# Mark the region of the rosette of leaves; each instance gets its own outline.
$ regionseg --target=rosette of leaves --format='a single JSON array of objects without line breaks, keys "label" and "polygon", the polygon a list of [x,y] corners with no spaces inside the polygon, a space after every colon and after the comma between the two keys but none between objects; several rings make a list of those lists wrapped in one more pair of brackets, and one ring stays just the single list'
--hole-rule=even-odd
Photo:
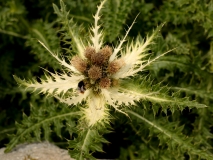
[{"label": "rosette of leaves", "polygon": [[[213,157],[212,155],[193,146],[192,141],[185,139],[185,136],[181,135],[181,128],[177,127],[174,131],[170,130],[176,126],[171,124],[167,127],[161,126],[167,124],[163,121],[158,123],[152,118],[159,114],[160,110],[167,114],[169,112],[174,113],[180,111],[187,107],[201,109],[207,106],[190,100],[186,97],[181,97],[179,93],[173,93],[165,86],[158,84],[153,84],[145,71],[147,67],[172,50],[165,52],[154,58],[150,57],[150,53],[154,40],[162,26],[158,27],[151,35],[143,39],[139,36],[132,41],[126,42],[128,35],[135,21],[135,19],[132,24],[127,30],[124,36],[115,47],[106,45],[104,41],[104,25],[99,24],[102,9],[106,0],[101,2],[94,17],[94,25],[90,28],[89,37],[81,37],[79,28],[73,25],[73,20],[68,18],[69,12],[66,11],[65,5],[62,0],[60,2],[61,7],[60,9],[55,5],[53,5],[54,11],[58,16],[62,26],[61,32],[62,34],[62,41],[66,43],[66,53],[71,53],[64,58],[62,53],[55,53],[42,42],[40,43],[58,62],[64,68],[61,73],[46,71],[46,79],[35,80],[26,81],[14,76],[15,79],[20,85],[32,90],[54,97],[58,100],[57,103],[64,107],[51,107],[51,105],[43,107],[40,111],[33,111],[29,117],[25,116],[21,125],[18,125],[17,135],[8,144],[7,151],[20,142],[31,140],[41,140],[43,134],[47,140],[52,130],[61,137],[61,130],[64,126],[65,120],[65,126],[71,135],[75,133],[69,143],[70,152],[72,157],[78,159],[93,158],[92,154],[95,152],[102,152],[102,144],[107,142],[102,135],[109,132],[110,123],[118,120],[117,118],[113,118],[115,113],[120,113],[125,115],[128,120],[129,116],[143,121],[150,129],[150,136],[158,135],[159,140],[158,144],[165,144],[163,149],[167,148],[171,151],[180,154],[188,153],[203,158]],[[134,105],[139,111],[132,110]],[[171,144],[166,142],[171,138]],[[152,110],[152,114],[148,111]],[[180,147],[179,151],[176,147]],[[65,108],[64,104],[68,105]]]}]

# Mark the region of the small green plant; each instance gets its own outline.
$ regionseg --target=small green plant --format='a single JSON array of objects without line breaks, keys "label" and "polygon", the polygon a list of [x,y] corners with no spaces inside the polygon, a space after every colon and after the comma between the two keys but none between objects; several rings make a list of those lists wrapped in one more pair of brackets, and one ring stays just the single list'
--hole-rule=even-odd
[{"label": "small green plant", "polygon": [[[144,147],[144,155],[141,153],[134,154],[129,152],[129,158],[142,157],[146,159],[158,159],[175,158],[180,159],[184,157],[184,154],[203,159],[212,159],[213,155],[210,152],[204,151],[199,143],[194,143],[193,138],[186,136],[182,133],[184,126],[176,121],[176,116],[177,112],[187,109],[196,109],[201,110],[207,107],[205,104],[199,103],[183,96],[180,92],[175,92],[171,90],[164,84],[157,83],[148,76],[147,68],[154,64],[169,52],[173,52],[173,49],[162,53],[155,57],[151,56],[160,31],[163,25],[157,27],[154,32],[143,40],[139,34],[134,40],[126,42],[127,37],[135,22],[135,20],[115,47],[105,44],[105,34],[110,42],[115,40],[114,35],[110,39],[110,35],[104,28],[104,21],[100,26],[101,12],[107,0],[101,2],[94,17],[94,22],[93,27],[87,33],[75,24],[72,19],[69,19],[69,12],[67,12],[64,2],[60,0],[60,9],[53,3],[54,10],[58,17],[58,21],[60,25],[59,33],[61,38],[61,43],[67,47],[58,48],[58,51],[52,51],[45,41],[39,40],[39,42],[58,62],[63,68],[59,71],[51,72],[46,70],[45,78],[36,79],[29,81],[23,80],[14,75],[14,77],[20,86],[24,86],[30,91],[37,91],[46,95],[50,99],[47,105],[37,108],[32,106],[30,116],[24,115],[21,124],[17,124],[17,133],[12,138],[8,145],[6,151],[10,151],[16,144],[28,141],[51,140],[51,133],[52,131],[61,138],[65,128],[72,137],[68,142],[71,157],[78,159],[93,158],[93,152],[103,152],[102,144],[109,143],[104,137],[104,135],[114,130],[111,124],[125,117],[128,121],[132,121],[132,130],[139,131],[138,135],[143,134],[141,139],[145,142],[138,147]],[[134,150],[134,146],[130,146],[128,150]],[[122,154],[123,160],[128,157]],[[156,142],[151,144],[155,138]],[[142,121],[145,125],[140,125]],[[177,154],[177,158],[172,156]],[[64,56],[61,52],[65,52]]]}]

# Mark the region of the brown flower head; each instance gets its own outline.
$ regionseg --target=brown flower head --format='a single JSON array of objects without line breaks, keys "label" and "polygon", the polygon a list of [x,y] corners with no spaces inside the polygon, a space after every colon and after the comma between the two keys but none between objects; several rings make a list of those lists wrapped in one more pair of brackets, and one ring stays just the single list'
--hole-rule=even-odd
[{"label": "brown flower head", "polygon": [[94,65],[92,66],[91,67],[88,71],[88,75],[90,79],[91,78],[93,80],[98,80],[96,79],[101,78],[102,74],[102,71],[100,67]]},{"label": "brown flower head", "polygon": [[99,84],[101,88],[106,88],[106,89],[110,87],[111,83],[111,80],[109,78],[105,77],[106,78],[101,78],[100,83]]},{"label": "brown flower head", "polygon": [[105,46],[105,47],[100,50],[102,51],[100,51],[102,55],[103,55],[105,59],[109,59],[109,58],[112,54],[112,48],[108,46]]},{"label": "brown flower head", "polygon": [[92,47],[86,47],[85,52],[85,57],[90,60],[91,60],[91,56],[96,53],[94,48]]},{"label": "brown flower head", "polygon": [[113,61],[109,64],[108,68],[108,72],[112,74],[116,73],[124,64],[124,63],[123,59],[117,59]]},{"label": "brown flower head", "polygon": [[102,65],[104,62],[104,56],[100,53],[96,53],[91,56],[91,60],[92,64],[98,65]]},{"label": "brown flower head", "polygon": [[87,64],[86,61],[85,61],[78,56],[74,56],[71,61],[71,64],[79,71],[83,73],[86,69],[87,68]]}]

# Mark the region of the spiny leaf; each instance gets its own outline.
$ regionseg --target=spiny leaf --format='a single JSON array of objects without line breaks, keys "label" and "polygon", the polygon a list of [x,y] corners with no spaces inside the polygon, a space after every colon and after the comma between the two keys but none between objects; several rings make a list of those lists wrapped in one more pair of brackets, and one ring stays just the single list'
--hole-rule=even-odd
[{"label": "spiny leaf", "polygon": [[[77,27],[73,20],[68,17],[69,13],[66,9],[66,6],[62,0],[60,0],[60,2],[61,8],[59,12],[59,8],[54,4],[53,5],[55,13],[58,15],[58,20],[63,26],[60,31],[63,37],[62,41],[66,44],[70,45],[71,48],[72,46],[72,51],[73,49],[72,53],[70,53],[70,51],[71,49],[67,50],[69,53],[67,54],[74,54],[78,54],[82,57],[84,57],[83,52],[84,54],[84,49],[83,40],[84,39],[80,38],[80,35],[82,28],[78,26]],[[71,43],[70,41],[71,38]]]},{"label": "spiny leaf", "polygon": [[[90,152],[91,151],[95,152],[93,151],[103,152],[102,147],[102,143],[108,143],[96,129],[92,129],[88,128],[80,132],[79,133],[77,139],[75,139],[71,141],[69,141],[69,148],[73,149],[70,152],[72,156],[72,157],[77,159],[82,160],[85,158],[90,158],[94,159],[93,158]],[[78,152],[76,151],[79,150]]]},{"label": "spiny leaf", "polygon": [[30,81],[22,80],[16,76],[14,76],[14,78],[18,83],[18,84],[26,87],[32,90],[36,91],[37,90],[41,92],[39,93],[47,93],[51,95],[55,95],[54,94],[58,95],[62,93],[64,94],[65,93],[70,89],[75,89],[79,81],[79,79],[83,76],[74,76],[76,75],[69,76],[66,74],[57,74],[50,73],[53,78],[50,78],[52,77],[46,75],[46,80],[41,79],[40,78],[41,82],[37,82],[35,79]]},{"label": "spiny leaf", "polygon": [[[174,133],[173,131],[167,129],[167,128],[161,125],[157,122],[155,121],[151,121],[146,118],[147,117],[142,116],[137,113],[133,111],[128,110],[127,112],[132,115],[138,118],[144,122],[146,124],[152,127],[151,131],[157,133],[155,134],[161,133],[161,134],[157,136],[162,140],[162,143],[164,143],[167,141],[169,145],[174,146],[174,145],[177,146],[182,149],[188,152],[189,154],[196,155],[201,158],[208,159],[210,159],[209,160],[213,158],[213,155],[208,152],[201,150],[197,149],[192,143],[191,145],[191,140],[186,138],[182,136],[180,136],[180,132],[182,129],[181,127],[178,132],[177,129]],[[174,150],[176,148],[175,146]]]},{"label": "spiny leaf", "polygon": [[29,35],[28,33],[28,38],[26,42],[26,45],[30,47],[31,47],[31,53],[36,56],[35,57],[41,65],[49,64],[52,68],[56,69],[60,69],[61,67],[57,62],[57,60],[50,56],[50,55],[46,49],[36,41],[39,40],[42,42],[51,50],[60,52],[61,51],[60,46],[59,38],[58,38],[55,30],[53,27],[54,23],[49,23],[41,21],[37,21],[32,25]]},{"label": "spiny leaf", "polygon": [[[59,137],[61,132],[57,130],[59,130],[63,127],[62,123],[57,123],[66,120],[67,116],[71,119],[72,119],[80,114],[80,112],[78,111],[74,111],[74,112],[68,108],[64,106],[59,110],[58,111],[57,106],[51,105],[49,103],[49,106],[45,106],[43,110],[37,111],[37,109],[33,110],[32,111],[32,115],[28,117],[24,113],[22,122],[20,124],[18,123],[16,124],[17,128],[17,132],[16,135],[13,135],[11,140],[7,145],[5,152],[8,152],[19,143],[29,141],[41,140],[41,128],[43,128],[44,134],[44,139],[49,139],[51,132],[52,132],[50,126],[52,126],[56,129],[54,129],[58,135]],[[40,113],[43,112],[42,114]]]},{"label": "spiny leaf", "polygon": [[162,87],[160,84],[153,85],[149,78],[144,78],[138,77],[133,80],[134,79],[128,79],[124,81],[121,82],[121,90],[127,93],[131,93],[131,94],[136,96],[138,100],[140,99],[143,101],[149,101],[153,103],[153,106],[157,105],[156,104],[160,105],[163,109],[163,110],[167,110],[168,108],[174,113],[175,110],[179,108],[181,110],[182,110],[187,106],[190,108],[194,108],[194,107],[198,108],[202,108],[207,107],[205,104],[201,104],[195,101],[191,101],[186,97],[181,98],[178,92],[170,94],[169,93],[169,89],[165,86]]},{"label": "spiny leaf", "polygon": [[112,0],[108,0],[105,5],[105,6],[103,10],[103,19],[101,19],[104,24],[104,29],[108,31],[107,32],[105,36],[105,40],[110,43],[114,41],[118,36],[121,31],[123,26],[126,21],[127,17],[128,19],[128,14],[129,14],[132,8],[132,5],[133,1],[117,0],[116,1]]}]

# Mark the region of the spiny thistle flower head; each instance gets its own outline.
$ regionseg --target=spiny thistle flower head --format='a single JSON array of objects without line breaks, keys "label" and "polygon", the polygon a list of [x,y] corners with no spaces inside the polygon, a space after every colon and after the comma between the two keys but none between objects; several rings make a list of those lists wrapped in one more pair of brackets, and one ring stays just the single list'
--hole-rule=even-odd
[{"label": "spiny thistle flower head", "polygon": [[89,126],[92,126],[98,123],[102,123],[103,124],[109,121],[109,106],[113,106],[115,110],[127,114],[119,108],[124,105],[133,105],[135,100],[136,101],[142,98],[141,95],[135,94],[132,92],[127,91],[120,86],[120,81],[136,75],[139,71],[143,71],[143,69],[164,54],[157,57],[152,60],[146,60],[145,58],[148,54],[145,53],[155,37],[156,31],[151,36],[146,38],[146,41],[142,42],[137,39],[126,45],[124,45],[127,36],[135,21],[132,24],[128,29],[123,39],[121,39],[117,46],[113,48],[103,44],[103,31],[100,31],[99,18],[100,20],[100,13],[106,0],[104,0],[100,4],[94,17],[94,25],[91,29],[90,41],[86,44],[78,37],[72,36],[73,40],[75,43],[78,53],[70,59],[69,64],[63,59],[60,58],[55,54],[43,43],[39,41],[60,64],[65,67],[68,71],[60,74],[56,73],[50,73],[46,80],[41,80],[41,82],[33,81],[29,82],[21,80],[16,77],[16,80],[27,87],[32,88],[36,90],[40,90],[41,93],[46,93],[54,96],[60,100],[60,101],[69,105],[74,105],[81,104],[82,101],[86,101],[86,106],[82,106],[83,118],[87,121]]}]

